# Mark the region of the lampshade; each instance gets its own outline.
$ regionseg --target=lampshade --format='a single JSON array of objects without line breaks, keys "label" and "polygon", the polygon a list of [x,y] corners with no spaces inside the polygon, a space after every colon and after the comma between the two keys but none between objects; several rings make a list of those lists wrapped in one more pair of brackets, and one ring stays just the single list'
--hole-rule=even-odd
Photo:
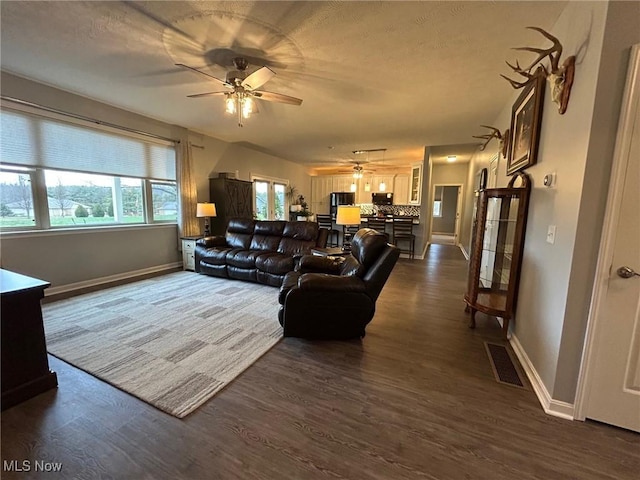
[{"label": "lampshade", "polygon": [[216,208],[214,203],[197,203],[197,208],[196,217],[216,217]]},{"label": "lampshade", "polygon": [[386,191],[386,185],[384,181],[381,181],[379,185],[379,191],[382,192]]},{"label": "lampshade", "polygon": [[351,186],[350,184],[350,191],[352,192],[356,192],[357,190],[357,186],[355,182],[352,182]]},{"label": "lampshade", "polygon": [[358,225],[361,223],[360,214],[360,206],[338,206],[336,218],[336,224],[341,225]]}]

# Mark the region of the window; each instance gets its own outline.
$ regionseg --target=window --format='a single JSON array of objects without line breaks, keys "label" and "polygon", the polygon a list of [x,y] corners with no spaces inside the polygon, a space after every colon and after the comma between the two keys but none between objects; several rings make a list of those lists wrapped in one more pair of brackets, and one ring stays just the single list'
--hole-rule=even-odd
[{"label": "window", "polygon": [[61,115],[8,109],[4,105],[0,115],[0,227],[7,229],[78,227],[177,221],[178,193],[176,181],[175,150],[173,143],[153,140],[137,134],[124,134],[111,128],[86,125],[84,121],[71,122]]},{"label": "window", "polygon": [[442,201],[440,200],[436,200],[434,201],[433,210],[433,216],[436,217],[441,217],[442,215]]},{"label": "window", "polygon": [[35,226],[35,215],[31,176],[32,171],[27,169],[22,169],[8,170],[3,168],[0,172],[0,227],[4,228],[21,227],[31,227]]},{"label": "window", "polygon": [[283,180],[259,178],[253,176],[254,188],[254,212],[258,220],[286,220],[286,212],[287,208],[285,190],[288,182]]},{"label": "window", "polygon": [[50,170],[45,170],[45,179],[49,217],[51,227],[64,226],[76,226],[118,223],[144,223],[143,181],[138,179]]},{"label": "window", "polygon": [[176,182],[167,182],[151,181],[151,187],[153,211],[153,219],[156,221],[177,221],[178,199],[178,192]]},{"label": "window", "polygon": [[436,186],[435,189],[434,199],[433,206],[433,217],[442,217],[443,190],[443,186]]}]

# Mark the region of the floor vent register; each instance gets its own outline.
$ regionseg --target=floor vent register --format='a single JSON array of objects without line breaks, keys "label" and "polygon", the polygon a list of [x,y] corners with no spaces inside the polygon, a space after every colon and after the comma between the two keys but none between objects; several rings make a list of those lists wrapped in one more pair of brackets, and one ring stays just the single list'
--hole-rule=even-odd
[{"label": "floor vent register", "polygon": [[526,389],[527,386],[506,347],[506,346],[497,343],[485,342],[485,346],[492,368],[496,380],[500,383]]}]

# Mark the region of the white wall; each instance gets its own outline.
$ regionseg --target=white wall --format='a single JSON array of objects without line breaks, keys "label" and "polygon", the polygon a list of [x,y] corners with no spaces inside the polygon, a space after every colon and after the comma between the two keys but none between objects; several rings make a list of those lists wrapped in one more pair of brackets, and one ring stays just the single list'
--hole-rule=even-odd
[{"label": "white wall", "polygon": [[202,135],[190,132],[189,137],[192,143],[204,148],[193,147],[194,168],[196,173],[198,196],[198,201],[209,201],[209,195],[208,179],[217,177],[219,172],[230,172],[237,173],[239,179],[250,181],[252,175],[270,177],[288,180],[297,187],[298,193],[310,199],[311,189],[311,179],[307,168],[295,163],[278,157]]},{"label": "white wall", "polygon": [[[125,277],[181,264],[176,225],[161,226],[145,225],[131,228],[113,228],[76,231],[49,231],[42,233],[2,233],[2,267],[14,271],[46,280],[59,290],[77,286],[89,286],[107,277]],[[239,178],[249,180],[252,174],[289,179],[304,196],[310,194],[310,178],[303,167],[286,160],[188,131],[184,128],[168,124],[7,73],[2,71],[1,84],[2,95],[97,119],[141,131],[182,141],[190,141],[205,148],[193,148],[199,202],[209,200],[208,178],[221,171],[239,171]]]},{"label": "white wall", "polygon": [[[552,398],[559,401],[573,402],[595,269],[618,115],[620,107],[629,47],[640,40],[640,31],[637,27],[640,5],[636,2],[570,2],[550,31],[563,42],[565,57],[577,51],[576,76],[567,112],[560,116],[549,95],[545,99],[537,164],[527,170],[532,180],[532,188],[517,310],[513,326],[513,331]],[[473,157],[468,179],[471,183],[480,168],[486,167],[498,148],[494,140],[484,152],[479,152]],[[503,130],[510,125],[511,105],[507,105],[492,124]],[[542,185],[544,175],[555,171],[557,178],[556,187],[549,189]],[[558,226],[554,245],[545,242],[548,225]],[[506,162],[501,159],[498,186],[507,185]],[[470,215],[466,215],[465,236],[470,232]],[[544,41],[532,34],[532,45],[541,45]],[[469,191],[464,204],[471,207],[473,200]],[[514,91],[512,102],[520,93]]]}]

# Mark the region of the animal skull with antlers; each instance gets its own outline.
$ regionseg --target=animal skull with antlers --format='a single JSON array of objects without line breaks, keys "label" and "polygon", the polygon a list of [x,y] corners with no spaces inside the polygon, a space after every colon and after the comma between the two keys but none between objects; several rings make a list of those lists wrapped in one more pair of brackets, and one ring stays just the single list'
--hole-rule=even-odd
[{"label": "animal skull with antlers", "polygon": [[473,138],[486,139],[485,143],[480,147],[480,150],[483,151],[491,140],[491,139],[495,138],[499,140],[499,145],[500,151],[503,157],[506,158],[509,144],[509,128],[503,134],[497,128],[490,126],[484,125],[480,125],[484,128],[490,129],[491,133],[486,134],[477,136],[473,136]]},{"label": "animal skull with antlers", "polygon": [[[506,61],[506,63],[515,72],[525,77],[526,81],[518,82],[511,79],[504,75],[500,75],[504,78],[516,89],[524,87],[530,83],[539,75],[544,75],[550,84],[552,96],[552,100],[559,105],[558,109],[560,114],[564,114],[567,108],[569,98],[574,78],[575,68],[575,56],[568,57],[561,66],[559,63],[563,48],[558,39],[541,28],[535,27],[525,27],[539,32],[545,37],[553,42],[552,46],[546,49],[530,47],[518,47],[513,50],[528,51],[538,54],[538,57],[527,67],[521,68],[517,60],[515,66]],[[544,65],[539,65],[538,69],[532,74],[530,70],[547,57],[550,59],[550,66],[548,70]]]}]

